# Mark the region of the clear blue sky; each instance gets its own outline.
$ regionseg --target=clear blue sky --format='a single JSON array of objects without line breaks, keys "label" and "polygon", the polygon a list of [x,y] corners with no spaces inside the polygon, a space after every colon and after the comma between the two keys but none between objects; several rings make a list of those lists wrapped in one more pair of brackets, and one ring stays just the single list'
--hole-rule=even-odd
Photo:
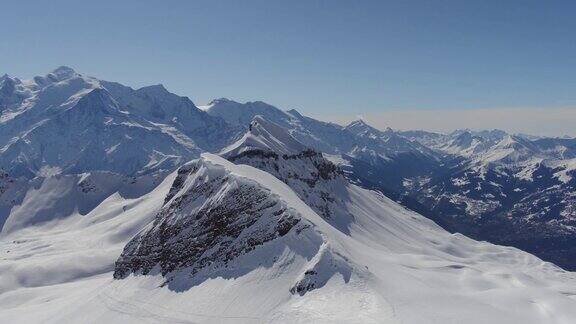
[{"label": "clear blue sky", "polygon": [[310,115],[375,113],[392,109],[463,109],[513,107],[557,107],[576,106],[576,1],[512,0],[394,1],[99,1],[5,1],[0,11],[0,72],[25,78],[45,73],[60,65],[68,65],[83,73],[137,87],[150,84],[162,83],[173,92],[188,96],[199,105],[219,96],[241,101],[263,100],[287,109],[296,108]]}]

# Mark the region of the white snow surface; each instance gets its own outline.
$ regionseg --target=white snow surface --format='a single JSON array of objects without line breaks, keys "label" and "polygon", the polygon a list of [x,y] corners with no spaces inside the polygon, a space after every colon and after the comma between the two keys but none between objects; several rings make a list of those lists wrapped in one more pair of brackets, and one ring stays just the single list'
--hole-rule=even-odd
[{"label": "white snow surface", "polygon": [[159,170],[171,170],[205,151],[217,151],[226,146],[240,134],[239,130],[197,108],[190,99],[170,93],[161,85],[148,86],[136,90],[120,84],[82,75],[67,67],[61,67],[50,73],[25,81],[5,76],[0,79],[0,166],[13,177],[25,176],[29,178],[44,175],[43,170],[58,170],[62,173],[75,173],[105,170],[128,175],[150,173]]},{"label": "white snow surface", "polygon": [[[202,154],[201,163],[209,170],[226,171],[234,181],[248,181],[263,188],[313,226],[320,247],[318,251],[297,251],[309,247],[311,242],[271,241],[260,251],[275,251],[280,255],[271,265],[261,266],[232,278],[210,278],[184,291],[174,291],[162,285],[162,276],[131,276],[122,280],[111,279],[114,263],[126,242],[152,220],[162,205],[176,174],[172,174],[152,191],[139,197],[128,198],[117,192],[110,195],[88,211],[75,212],[48,222],[37,222],[2,234],[0,240],[0,323],[333,323],[572,323],[576,315],[576,277],[527,253],[515,249],[472,240],[461,235],[448,233],[429,220],[404,208],[375,192],[348,185],[342,198],[348,211],[355,216],[347,235],[325,221],[301,200],[290,187],[266,172],[244,165],[235,165],[213,154]],[[303,295],[291,294],[289,290],[309,268],[325,276],[326,284]],[[40,189],[27,194],[40,194]],[[257,248],[252,256],[259,256]]]},{"label": "white snow surface", "polygon": [[555,177],[557,177],[560,181],[564,183],[568,183],[572,178],[571,172],[573,175],[576,170],[576,158],[572,159],[569,159],[561,161],[555,161],[555,163],[550,164],[554,167],[560,168],[561,170],[555,173]]},{"label": "white snow surface", "polygon": [[262,116],[258,115],[253,118],[250,124],[248,132],[238,141],[226,148],[222,150],[221,155],[237,155],[243,152],[251,150],[262,150],[271,151],[282,154],[296,154],[303,151],[307,148],[291,136],[283,128],[276,124],[265,119]]}]

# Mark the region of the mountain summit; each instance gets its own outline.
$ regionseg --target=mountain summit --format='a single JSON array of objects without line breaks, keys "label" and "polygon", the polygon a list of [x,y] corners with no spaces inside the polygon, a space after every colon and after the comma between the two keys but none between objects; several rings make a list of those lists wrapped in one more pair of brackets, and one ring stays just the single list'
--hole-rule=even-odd
[{"label": "mountain summit", "polygon": [[152,172],[159,170],[172,170],[187,160],[199,156],[200,152],[220,150],[239,136],[241,130],[229,126],[222,119],[211,116],[200,110],[187,98],[172,94],[161,85],[146,87],[136,90],[116,83],[85,76],[68,67],[63,66],[46,75],[22,82],[7,77],[0,86],[0,166],[12,176],[33,178],[44,168],[50,168],[64,173],[102,170],[131,175]]},{"label": "mountain summit", "polygon": [[257,114],[250,123],[248,132],[240,140],[229,147],[223,150],[221,154],[225,156],[233,156],[238,155],[246,151],[255,150],[259,150],[272,151],[279,154],[296,154],[304,151],[306,147],[295,139],[283,128],[265,119],[261,116]]},{"label": "mountain summit", "polygon": [[505,134],[499,131],[478,132],[466,130],[448,134],[414,131],[379,130],[360,121],[344,126],[308,118],[294,110],[284,111],[259,101],[243,103],[220,99],[199,110],[189,98],[173,94],[160,85],[137,89],[83,75],[65,68],[25,81],[5,76],[0,82],[0,323],[86,322],[129,323],[149,322],[312,323],[571,323],[576,316],[576,277],[570,272],[510,245],[531,251],[568,269],[575,267],[576,143],[573,139],[535,138]]}]

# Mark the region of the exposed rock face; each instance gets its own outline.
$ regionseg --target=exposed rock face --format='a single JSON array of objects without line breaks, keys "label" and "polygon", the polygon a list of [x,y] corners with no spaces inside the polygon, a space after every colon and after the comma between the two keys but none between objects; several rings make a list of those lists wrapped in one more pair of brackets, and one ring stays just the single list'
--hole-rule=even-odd
[{"label": "exposed rock face", "polygon": [[[297,154],[287,155],[288,154],[279,155],[274,152],[259,150],[246,151],[238,155],[229,158],[230,161],[240,164],[247,164],[254,163],[253,166],[263,170],[275,172],[278,177],[286,183],[290,180],[297,180],[305,183],[310,187],[316,186],[318,182],[323,180],[327,181],[336,179],[341,176],[341,171],[331,162],[323,158],[322,154],[311,149],[307,149]],[[309,164],[313,168],[299,169],[297,173],[295,169],[282,162],[289,162],[292,161],[302,161],[301,163]]]},{"label": "exposed rock face", "polygon": [[[217,156],[204,157],[180,168],[166,199],[166,203],[154,220],[127,244],[115,265],[114,279],[125,279],[129,274],[144,275],[161,274],[165,279],[164,285],[177,290],[184,290],[209,278],[237,278],[263,267],[276,269],[290,277],[285,283],[286,292],[303,295],[311,290],[323,287],[333,276],[339,275],[347,282],[356,266],[344,256],[334,250],[327,236],[313,220],[322,221],[317,214],[296,197],[291,190],[274,177],[251,167],[237,166]],[[248,170],[249,176],[238,174]],[[266,179],[261,183],[259,177]]]},{"label": "exposed rock face", "polygon": [[345,202],[345,195],[338,196],[337,192],[342,193],[338,188],[345,185],[346,181],[337,167],[329,161],[323,158],[322,154],[309,149],[298,154],[288,155],[279,155],[273,152],[261,150],[254,150],[246,151],[237,156],[228,157],[230,161],[236,164],[242,164],[249,165],[272,174],[280,180],[290,186],[298,195],[303,200],[316,212],[326,220],[342,230],[347,232],[347,225],[353,219],[352,215],[348,214],[342,206]]},{"label": "exposed rock face", "polygon": [[341,171],[335,164],[324,158],[322,154],[307,147],[299,142],[278,125],[257,116],[251,123],[247,134],[222,154],[226,158],[233,163],[248,165],[267,172],[274,176],[291,187],[300,198],[317,213],[327,221],[346,233],[349,222],[353,219],[353,215],[346,212],[344,206],[346,198],[344,187],[348,184]]},{"label": "exposed rock face", "polygon": [[342,256],[337,254],[329,249],[327,245],[322,245],[320,250],[316,255],[309,263],[307,270],[302,273],[297,280],[296,284],[290,288],[290,292],[293,294],[303,295],[312,290],[324,286],[329,279],[334,275],[338,273],[342,276],[345,281],[349,281],[353,268],[349,260]]},{"label": "exposed rock face", "polygon": [[[296,250],[307,260],[292,286],[285,288],[293,294],[304,294],[309,291],[323,286],[334,275],[338,273],[347,281],[353,268],[344,258],[334,253],[319,233],[313,229],[314,225],[268,189],[253,180],[240,177],[222,167],[201,159],[181,167],[165,200],[165,205],[154,221],[128,244],[116,264],[114,277],[118,279],[124,278],[131,273],[142,274],[160,273],[167,278],[166,285],[176,285],[182,273],[190,276],[184,281],[189,283],[207,276],[232,276],[251,268],[243,258],[250,258],[251,252],[258,253],[258,264],[274,264],[286,248]],[[345,188],[346,181],[337,167],[319,153],[307,148],[278,126],[258,118],[252,122],[248,133],[223,154],[230,162],[252,166],[283,182],[314,212],[342,232],[348,232],[348,226],[353,219],[345,206],[347,196]]]},{"label": "exposed rock face", "polygon": [[213,272],[227,267],[228,263],[239,256],[247,253],[264,244],[292,232],[299,233],[310,225],[267,190],[248,180],[235,177],[224,170],[209,164],[202,160],[197,160],[181,168],[167,199],[167,203],[152,223],[129,243],[116,263],[114,277],[120,279],[131,273],[149,274],[154,268],[166,275],[174,271],[186,269],[193,275],[205,268],[210,267]]}]

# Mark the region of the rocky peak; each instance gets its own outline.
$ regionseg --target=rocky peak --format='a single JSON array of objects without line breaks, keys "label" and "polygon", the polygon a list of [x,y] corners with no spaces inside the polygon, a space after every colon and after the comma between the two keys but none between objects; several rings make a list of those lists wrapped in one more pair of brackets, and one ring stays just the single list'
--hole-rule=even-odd
[{"label": "rocky peak", "polygon": [[295,109],[291,109],[287,111],[287,113],[294,117],[299,118],[297,119],[301,119],[305,117],[299,112]]},{"label": "rocky peak", "polygon": [[75,70],[67,66],[60,66],[54,70],[50,73],[48,74],[54,76],[59,80],[63,80],[71,78],[79,75]]},{"label": "rocky peak", "polygon": [[345,129],[357,135],[363,135],[380,133],[380,131],[369,125],[363,120],[359,119],[352,122],[345,127]]},{"label": "rocky peak", "polygon": [[347,182],[344,178],[340,169],[331,162],[324,158],[322,154],[306,147],[291,136],[287,130],[257,115],[252,121],[248,132],[243,138],[221,153],[223,157],[237,164],[245,164],[270,173],[291,187],[303,201],[307,202],[318,214],[341,230],[347,231],[347,226],[353,216],[343,212],[344,208],[339,207],[343,202],[334,193],[339,187],[346,186]]},{"label": "rocky peak", "polygon": [[143,94],[154,96],[164,96],[171,95],[171,93],[165,88],[163,84],[159,84],[155,85],[147,86],[141,88],[137,90],[138,93]]},{"label": "rocky peak", "polygon": [[16,85],[16,81],[11,78],[7,76],[6,77],[2,77],[2,79],[0,79],[0,96],[10,96],[14,93]]},{"label": "rocky peak", "polygon": [[210,101],[209,105],[223,104],[232,103],[238,103],[234,101],[227,98],[221,97],[223,98],[212,99],[214,100]]},{"label": "rocky peak", "polygon": [[252,151],[257,150],[271,152],[281,155],[290,155],[300,153],[308,148],[290,135],[287,130],[276,124],[267,120],[260,116],[255,116],[249,125],[248,132],[238,141],[222,151],[222,156],[235,156],[247,151]]},{"label": "rocky peak", "polygon": [[216,158],[209,159],[204,157],[180,168],[165,205],[151,225],[134,238],[126,247],[116,263],[114,277],[118,279],[123,278],[130,273],[148,274],[154,269],[159,269],[162,274],[167,277],[167,284],[170,284],[171,274],[182,270],[190,271],[192,275],[200,274],[203,270],[210,269],[209,273],[216,274],[234,272],[235,261],[268,242],[279,239],[288,234],[298,236],[305,229],[311,225],[266,188],[255,182],[244,178],[234,173],[224,165],[210,161]]}]

